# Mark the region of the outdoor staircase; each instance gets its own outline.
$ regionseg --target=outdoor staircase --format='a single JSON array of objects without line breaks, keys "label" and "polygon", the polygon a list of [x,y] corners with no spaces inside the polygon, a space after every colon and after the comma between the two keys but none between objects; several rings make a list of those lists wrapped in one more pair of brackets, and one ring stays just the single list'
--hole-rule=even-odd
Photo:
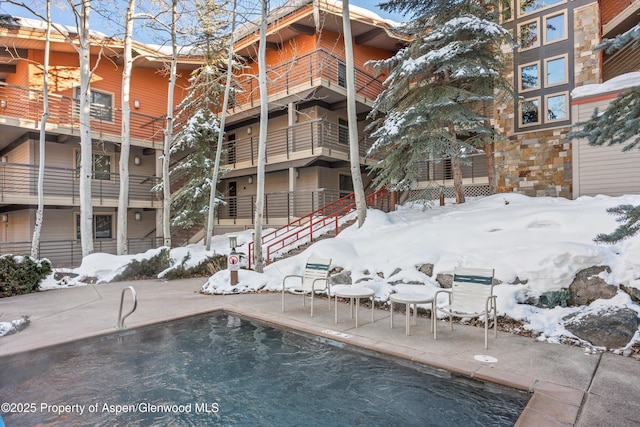
[{"label": "outdoor staircase", "polygon": [[[354,193],[352,193],[295,220],[284,226],[262,236],[262,249],[265,263],[268,264],[276,259],[298,253],[312,243],[322,238],[328,238],[335,237],[339,232],[353,223],[356,219],[354,218],[356,206]],[[375,207],[387,212],[391,209],[389,192],[384,188],[365,196],[367,206]],[[250,241],[247,252],[248,268],[252,269],[254,246]]]}]

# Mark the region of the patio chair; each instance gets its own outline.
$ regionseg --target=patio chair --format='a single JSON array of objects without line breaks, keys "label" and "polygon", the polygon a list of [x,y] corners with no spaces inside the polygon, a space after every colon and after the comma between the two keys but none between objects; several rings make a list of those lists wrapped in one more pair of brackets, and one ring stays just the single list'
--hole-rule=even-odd
[{"label": "patio chair", "polygon": [[[497,328],[496,295],[493,295],[493,282],[494,270],[481,268],[463,268],[457,267],[454,271],[453,283],[451,290],[440,290],[435,293],[434,302],[435,314],[440,311],[448,315],[451,328],[453,331],[453,317],[466,318],[474,318],[485,316],[485,349],[488,348],[488,333],[489,315],[493,314],[495,334],[497,338]],[[437,303],[438,294],[448,293],[448,304],[439,307]],[[434,327],[434,339],[437,339],[437,327]]]},{"label": "patio chair", "polygon": [[303,275],[288,275],[284,277],[282,291],[282,311],[285,312],[285,294],[287,293],[302,295],[303,299],[303,306],[306,306],[306,296],[311,295],[311,318],[313,315],[313,302],[315,293],[327,293],[329,301],[329,311],[331,307],[330,285],[328,277],[331,259],[315,258],[308,258]]}]

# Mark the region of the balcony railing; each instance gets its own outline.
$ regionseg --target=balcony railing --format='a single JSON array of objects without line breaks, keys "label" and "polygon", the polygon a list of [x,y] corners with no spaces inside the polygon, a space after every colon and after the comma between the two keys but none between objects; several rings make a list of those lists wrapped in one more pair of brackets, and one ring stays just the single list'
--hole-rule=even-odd
[{"label": "balcony railing", "polygon": [[[346,70],[344,60],[323,49],[319,49],[310,53],[297,57],[290,61],[271,68],[267,70],[267,79],[268,83],[267,90],[269,97],[280,95],[284,96],[297,93],[300,87],[308,86],[313,87],[322,84],[337,87],[346,88]],[[382,83],[374,76],[360,69],[355,69],[355,85],[356,95],[372,103],[383,89]],[[260,106],[260,101],[258,81],[253,77],[248,77],[238,81],[242,89],[236,94],[234,106],[242,108]]]},{"label": "balcony railing", "polygon": [[[38,258],[45,258],[50,260],[55,268],[66,267],[76,267],[80,265],[82,261],[82,251],[80,240],[57,240],[55,241],[41,241],[38,250]],[[159,237],[147,237],[145,238],[134,238],[128,239],[128,252],[131,254],[142,253],[150,249],[157,248],[162,245],[163,239]],[[31,249],[31,242],[0,242],[0,255],[12,254],[15,255],[30,255]],[[99,253],[103,253],[116,254],[117,243],[115,239],[94,239],[94,252]]]},{"label": "balcony railing", "polygon": [[[33,129],[39,129],[41,117],[43,110],[43,91],[25,87],[0,82],[0,117],[4,116],[33,122]],[[79,101],[70,97],[49,93],[49,115],[46,128],[56,127],[71,134],[79,134]],[[151,147],[162,147],[164,121],[163,117],[157,117],[141,114],[132,110],[130,118],[130,135],[133,139],[145,141]],[[97,104],[91,104],[91,131],[106,136],[111,135],[114,139],[119,140],[121,134],[122,116],[122,109],[105,107]]]},{"label": "balcony railing", "polygon": [[[266,151],[266,162],[271,163],[288,160],[300,153],[310,156],[319,155],[323,153],[330,155],[335,151],[348,159],[349,154],[348,135],[347,128],[323,119],[319,119],[311,121],[303,122],[293,126],[269,131],[267,136]],[[227,142],[225,146],[225,156],[223,163],[233,167],[246,165],[251,166],[257,165],[258,153],[258,135],[251,136]],[[364,134],[360,134],[359,145],[360,157],[364,157],[374,141]]]},{"label": "balcony railing", "polygon": [[[453,179],[453,172],[450,159],[442,159],[440,160],[424,160],[420,162],[418,181],[433,181],[445,184]],[[486,181],[487,175],[487,167],[485,154],[476,154],[468,156],[465,163],[461,163],[461,168],[462,178],[470,183],[474,183],[477,181]]]},{"label": "balcony railing", "polygon": [[[0,163],[0,203],[11,197],[38,196],[38,166],[12,163]],[[43,192],[46,197],[64,197],[69,198],[71,204],[79,203],[79,187],[78,170],[69,168],[45,167]],[[129,201],[149,202],[150,206],[160,205],[161,193],[151,190],[161,179],[155,176],[129,175]],[[120,176],[116,173],[101,173],[92,179],[92,198],[102,200],[117,200],[119,195]]]},{"label": "balcony railing", "polygon": [[[293,219],[307,214],[319,208],[337,200],[341,197],[340,192],[336,190],[331,190],[321,189],[319,190],[314,190],[290,192],[275,192],[265,194],[264,207],[264,219],[267,224],[271,221],[276,220],[280,222],[285,218],[287,223]],[[218,222],[225,220],[241,221],[245,222],[249,221],[253,222],[254,217],[255,195],[246,195],[248,196],[225,197],[226,204],[219,205],[217,218]]]}]

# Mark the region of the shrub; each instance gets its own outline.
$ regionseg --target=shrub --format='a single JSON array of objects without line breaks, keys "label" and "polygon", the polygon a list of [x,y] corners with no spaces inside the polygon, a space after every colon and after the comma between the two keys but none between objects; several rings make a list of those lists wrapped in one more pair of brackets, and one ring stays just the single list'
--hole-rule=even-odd
[{"label": "shrub", "polygon": [[190,259],[189,255],[185,256],[180,265],[166,272],[163,276],[163,278],[169,280],[191,277],[203,277],[210,276],[219,271],[227,268],[227,257],[224,255],[216,255],[218,254],[205,258],[202,262],[194,266],[189,267],[185,267],[186,262]]},{"label": "shrub", "polygon": [[36,291],[41,281],[51,273],[51,264],[47,259],[37,260],[27,256],[21,256],[5,255],[0,257],[0,298],[30,293]]},{"label": "shrub", "polygon": [[112,280],[114,282],[118,281],[157,278],[158,274],[162,271],[168,268],[171,264],[170,252],[169,248],[162,248],[157,254],[150,258],[139,261],[137,260],[132,260],[121,273]]}]

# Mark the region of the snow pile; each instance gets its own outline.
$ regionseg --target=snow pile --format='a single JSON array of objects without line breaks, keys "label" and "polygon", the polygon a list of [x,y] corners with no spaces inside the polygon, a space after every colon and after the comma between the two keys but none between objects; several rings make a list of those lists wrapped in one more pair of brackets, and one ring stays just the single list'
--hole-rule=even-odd
[{"label": "snow pile", "polygon": [[594,84],[586,85],[574,88],[571,93],[572,99],[598,95],[613,92],[619,91],[640,85],[640,72],[631,72],[629,73],[623,74],[600,84]]},{"label": "snow pile", "polygon": [[[559,307],[544,309],[523,303],[530,298],[536,298],[545,293],[568,288],[578,271],[597,265],[609,265],[612,273],[602,273],[601,277],[609,284],[637,287],[640,282],[640,235],[614,245],[596,244],[592,239],[599,233],[609,233],[617,227],[616,218],[606,213],[607,208],[621,204],[640,205],[640,196],[606,197],[582,197],[573,201],[562,198],[532,198],[515,194],[502,194],[470,200],[462,205],[451,204],[422,212],[422,205],[414,209],[410,207],[391,213],[369,210],[365,224],[359,230],[355,224],[333,239],[319,241],[299,255],[267,265],[263,274],[245,270],[239,271],[239,284],[230,286],[228,272],[222,271],[212,276],[203,287],[204,293],[221,294],[249,292],[260,290],[281,291],[283,276],[290,274],[302,274],[306,260],[311,256],[331,258],[333,266],[339,266],[350,272],[354,284],[375,289],[377,301],[386,301],[390,293],[401,289],[432,296],[440,286],[435,280],[437,273],[452,273],[455,266],[495,268],[495,277],[504,283],[496,287],[499,314],[524,322],[526,327],[552,342],[571,335],[562,325],[562,318],[572,313],[602,310],[602,306],[629,307],[640,314],[640,307],[621,291],[613,299],[596,301],[587,307]],[[434,264],[434,270],[431,278],[417,269],[426,263]]]},{"label": "snow pile", "polygon": [[0,337],[18,332],[23,329],[27,327],[30,321],[24,316],[23,318],[7,322],[0,322]]}]

